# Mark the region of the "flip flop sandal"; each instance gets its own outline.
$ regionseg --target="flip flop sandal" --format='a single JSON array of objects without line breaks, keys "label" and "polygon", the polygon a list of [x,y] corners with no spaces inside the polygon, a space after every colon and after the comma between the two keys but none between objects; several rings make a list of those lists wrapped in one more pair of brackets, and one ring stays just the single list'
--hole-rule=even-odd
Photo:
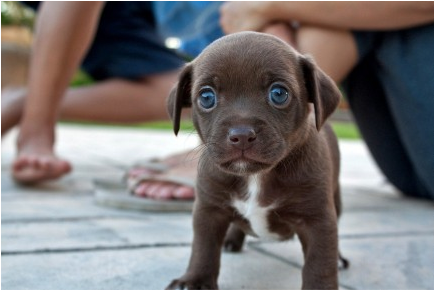
[{"label": "flip flop sandal", "polygon": [[94,198],[95,200],[96,204],[124,209],[128,209],[148,211],[171,212],[191,212],[193,207],[194,200],[178,200],[174,199],[166,200],[159,200],[141,197],[137,197],[133,195],[131,190],[134,190],[138,184],[147,181],[151,181],[170,182],[194,187],[195,182],[186,178],[170,176],[166,177],[155,177],[152,175],[142,175],[137,177],[129,185],[128,187],[127,182],[119,181],[98,179],[94,180],[95,190]]},{"label": "flip flop sandal", "polygon": [[157,158],[152,158],[154,159],[140,160],[138,161],[134,164],[128,169],[127,173],[128,175],[129,170],[136,169],[136,168],[141,169],[146,169],[156,173],[162,173],[167,171],[171,166],[168,165],[161,161],[161,159]]},{"label": "flip flop sandal", "polygon": [[[177,165],[169,165],[165,163],[159,158],[153,158],[151,159],[141,160],[132,165],[125,173],[123,177],[123,181],[126,181],[127,189],[132,193],[141,182],[148,181],[164,181],[173,182],[177,184],[185,185],[190,186],[194,188],[194,183],[191,179],[187,179],[183,177],[171,176],[167,179],[167,175],[164,179],[158,178],[154,179],[153,175],[161,174],[166,172],[173,167]],[[137,175],[131,175],[130,172],[135,169],[144,169],[146,173],[141,173]]]},{"label": "flip flop sandal", "polygon": [[[165,173],[170,167],[164,163],[158,158],[154,158],[152,159],[142,160],[138,161],[134,164],[128,168],[123,176],[122,181],[126,182],[127,189],[132,193],[135,189],[135,187],[139,184],[138,180],[138,176],[151,175],[150,173],[156,174]],[[135,176],[129,173],[135,169],[143,169],[147,172],[151,172],[146,174],[142,174]]]},{"label": "flip flop sandal", "polygon": [[169,175],[157,177],[156,175],[145,174],[141,174],[126,181],[126,186],[128,190],[130,193],[134,193],[135,189],[139,186],[138,185],[144,182],[156,181],[159,182],[167,182],[188,186],[194,188],[195,188],[195,182],[191,179],[185,177],[181,177],[173,175]]}]

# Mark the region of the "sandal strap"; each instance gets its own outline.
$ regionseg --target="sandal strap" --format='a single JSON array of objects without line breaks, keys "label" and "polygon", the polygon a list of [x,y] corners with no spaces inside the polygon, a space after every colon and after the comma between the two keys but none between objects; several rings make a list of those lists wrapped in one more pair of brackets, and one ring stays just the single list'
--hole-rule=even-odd
[{"label": "sandal strap", "polygon": [[143,174],[134,178],[130,178],[126,179],[127,186],[128,190],[132,193],[138,186],[140,184],[144,182],[148,182],[152,181],[159,182],[167,182],[188,186],[194,188],[195,188],[196,182],[193,180],[189,178],[172,175],[160,176],[147,174]]}]

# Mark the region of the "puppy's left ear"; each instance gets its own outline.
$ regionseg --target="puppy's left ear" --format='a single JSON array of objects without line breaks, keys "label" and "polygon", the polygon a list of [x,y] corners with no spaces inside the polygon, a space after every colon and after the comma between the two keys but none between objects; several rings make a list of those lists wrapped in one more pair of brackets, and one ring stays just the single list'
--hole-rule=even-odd
[{"label": "puppy's left ear", "polygon": [[174,86],[169,95],[167,101],[167,107],[169,115],[173,122],[173,127],[175,135],[177,135],[179,131],[180,127],[181,112],[183,107],[191,107],[191,96],[192,70],[192,66],[189,62],[180,74],[179,82]]},{"label": "puppy's left ear", "polygon": [[316,128],[319,131],[326,120],[335,110],[340,101],[342,95],[334,81],[323,72],[315,63],[311,57],[307,56],[300,56],[300,64],[304,75],[304,79],[309,101],[314,104]]}]

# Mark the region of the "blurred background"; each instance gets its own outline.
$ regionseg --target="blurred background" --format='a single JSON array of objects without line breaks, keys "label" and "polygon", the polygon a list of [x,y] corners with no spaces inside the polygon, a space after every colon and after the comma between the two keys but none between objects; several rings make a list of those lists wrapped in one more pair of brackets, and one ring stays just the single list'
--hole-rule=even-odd
[{"label": "blurred background", "polygon": [[[2,62],[2,88],[7,85],[10,86],[21,86],[26,84],[31,47],[34,23],[36,18],[33,10],[16,1],[1,1],[1,42],[2,50],[1,54]],[[331,118],[332,125],[338,137],[342,139],[360,139],[360,135],[349,111],[347,102],[342,100],[337,110]],[[104,126],[128,127],[160,129],[171,129],[171,123],[167,121],[153,122],[126,125],[112,124],[104,124]],[[93,79],[82,70],[78,70],[71,81],[71,86],[84,86],[94,83]],[[180,49],[183,45],[180,39],[172,35],[171,31],[162,31],[166,39],[165,44],[170,48],[176,50]],[[181,130],[192,131],[193,127],[190,121],[183,121]],[[191,30],[186,28],[178,32],[184,34],[187,39],[191,37],[186,33]],[[81,122],[84,126],[90,126],[95,125],[95,123]]]}]

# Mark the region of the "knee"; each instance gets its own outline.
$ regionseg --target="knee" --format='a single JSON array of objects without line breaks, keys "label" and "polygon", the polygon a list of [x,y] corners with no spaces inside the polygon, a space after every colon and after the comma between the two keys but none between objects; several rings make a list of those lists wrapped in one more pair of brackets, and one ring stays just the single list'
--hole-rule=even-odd
[{"label": "knee", "polygon": [[279,22],[271,24],[270,24],[263,29],[262,32],[265,33],[275,36],[281,39],[287,43],[295,48],[296,48],[295,36],[295,32],[291,25],[285,22]]},{"label": "knee", "polygon": [[297,30],[296,37],[297,50],[304,54],[311,54],[322,70],[328,74],[334,81],[338,83],[342,82],[351,71],[356,64],[359,56],[355,40],[352,33],[346,30],[338,30],[330,28],[306,26],[302,26]]}]

